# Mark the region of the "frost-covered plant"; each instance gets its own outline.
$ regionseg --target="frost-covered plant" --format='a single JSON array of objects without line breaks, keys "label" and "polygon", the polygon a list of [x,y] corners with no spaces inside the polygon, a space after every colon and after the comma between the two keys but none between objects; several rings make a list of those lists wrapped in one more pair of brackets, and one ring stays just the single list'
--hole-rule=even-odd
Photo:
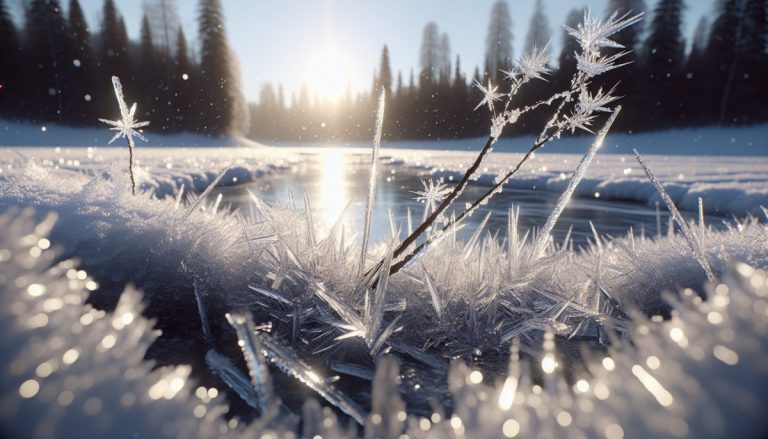
[{"label": "frost-covered plant", "polygon": [[122,137],[127,139],[129,150],[129,169],[132,194],[135,195],[136,187],[133,166],[134,159],[133,154],[134,145],[133,136],[137,136],[146,142],[147,140],[141,133],[139,129],[150,124],[147,121],[139,122],[135,120],[135,114],[137,106],[135,102],[129,109],[125,101],[121,82],[117,76],[113,76],[112,79],[113,86],[118,103],[121,117],[119,120],[98,119],[102,122],[112,126],[111,130],[118,131],[109,142],[109,144]]},{"label": "frost-covered plant", "polygon": [[[571,80],[569,89],[555,93],[548,98],[529,105],[520,105],[515,99],[521,87],[533,80],[542,80],[549,71],[548,47],[534,48],[520,58],[517,65],[502,73],[510,84],[508,93],[499,92],[499,86],[489,82],[485,87],[477,78],[474,83],[483,93],[483,98],[476,108],[486,105],[491,112],[491,127],[488,139],[476,158],[453,189],[428,217],[407,236],[394,251],[394,263],[389,272],[394,273],[406,266],[413,257],[425,249],[430,244],[426,243],[414,248],[413,244],[431,228],[461,194],[508,124],[515,124],[522,115],[540,108],[557,104],[551,117],[541,130],[535,142],[512,170],[497,178],[497,184],[467,206],[456,218],[443,225],[442,232],[450,230],[479,206],[488,202],[537,150],[567,130],[574,131],[578,128],[591,132],[590,127],[599,112],[612,112],[608,105],[618,98],[612,94],[613,89],[604,93],[602,89],[595,92],[590,91],[591,80],[595,77],[624,65],[615,63],[629,52],[624,51],[610,55],[605,53],[605,49],[623,49],[621,45],[608,38],[641,20],[644,14],[618,16],[616,12],[604,22],[592,15],[590,11],[586,11],[582,23],[575,29],[565,27],[569,33],[579,41],[581,50],[577,55],[577,71]],[[503,107],[497,112],[494,103],[505,98]],[[569,113],[568,106],[573,107]],[[574,105],[574,97],[578,98]]]},{"label": "frost-covered plant", "polygon": [[[122,431],[147,437],[203,438],[298,437],[350,438],[357,437],[417,437],[476,438],[521,437],[758,437],[768,405],[766,378],[768,273],[739,262],[731,273],[702,290],[706,300],[689,289],[664,297],[671,309],[669,320],[634,315],[623,329],[632,339],[613,337],[607,349],[591,350],[582,342],[580,362],[575,363],[551,328],[533,341],[530,332],[518,332],[505,347],[510,353],[492,361],[507,364],[506,370],[453,360],[449,372],[435,381],[432,369],[420,376],[406,358],[387,354],[376,359],[375,373],[367,373],[342,362],[332,368],[371,382],[370,403],[361,408],[336,389],[332,381],[297,357],[297,351],[265,333],[269,328],[253,326],[246,313],[234,312],[230,315],[257,391],[267,409],[250,424],[237,417],[225,420],[222,396],[229,390],[194,382],[188,365],[153,371],[141,358],[156,334],[142,314],[141,294],[127,290],[113,313],[93,310],[82,303],[94,282],[70,261],[55,262],[56,255],[46,238],[56,222],[52,216],[38,223],[30,211],[1,215],[0,256],[4,270],[0,280],[1,327],[0,385],[2,429],[12,437],[106,437]],[[279,416],[271,416],[280,399],[271,392],[270,365],[315,390],[325,400],[355,417],[361,427],[348,423],[335,412],[310,399],[296,410],[281,404]],[[764,225],[746,224],[726,234],[702,230],[713,243],[721,236],[747,234],[739,239],[750,240],[766,232]],[[229,358],[209,350],[210,364],[235,375],[225,385],[246,379]],[[413,403],[414,396],[433,388],[437,380],[445,384],[441,399],[426,407]],[[607,259],[629,253],[629,241],[606,245]],[[656,259],[641,248],[657,244],[641,239],[636,245],[634,257]],[[576,307],[576,297],[568,313],[588,313],[587,309]],[[621,266],[614,259],[605,271],[606,276]],[[351,254],[347,266],[356,271],[358,262]],[[574,257],[575,266],[589,263]],[[436,281],[445,283],[445,275],[439,274]],[[609,276],[604,286],[614,285]]]}]

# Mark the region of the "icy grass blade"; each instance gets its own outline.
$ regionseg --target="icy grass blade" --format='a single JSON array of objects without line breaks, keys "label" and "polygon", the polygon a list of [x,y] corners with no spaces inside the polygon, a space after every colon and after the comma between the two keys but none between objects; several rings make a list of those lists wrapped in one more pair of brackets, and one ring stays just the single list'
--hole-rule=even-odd
[{"label": "icy grass blade", "polygon": [[714,281],[716,278],[709,262],[702,247],[691,230],[689,226],[676,207],[673,201],[666,191],[663,186],[636,149],[633,149],[637,160],[643,168],[647,176],[658,192],[671,214],[673,219],[677,223],[694,255],[695,258],[705,271],[709,281]]},{"label": "icy grass blade", "polygon": [[278,291],[256,285],[249,285],[248,288],[269,298],[282,303],[289,305],[293,305],[293,301],[283,293]]},{"label": "icy grass blade", "polygon": [[365,422],[366,414],[358,405],[345,394],[329,384],[328,380],[324,379],[302,361],[289,349],[281,345],[266,333],[260,331],[255,333],[255,338],[260,340],[262,349],[268,360],[286,374],[299,380],[316,392],[328,402],[350,416],[362,426]]},{"label": "icy grass blade", "polygon": [[229,359],[211,348],[207,353],[205,357],[206,363],[211,371],[225,382],[229,388],[233,390],[238,396],[250,406],[258,410],[260,409],[258,396],[246,377],[240,371]]},{"label": "icy grass blade", "polygon": [[185,189],[185,185],[182,183],[176,197],[174,207],[174,211],[178,211],[178,210],[181,205]]},{"label": "icy grass blade", "polygon": [[421,265],[424,276],[424,282],[430,294],[431,300],[437,316],[439,321],[443,319],[443,306],[441,298],[439,293],[435,287],[433,282],[426,268],[423,263]]},{"label": "icy grass blade", "polygon": [[466,261],[473,253],[483,231],[489,220],[493,210],[489,210],[489,211],[478,226],[468,242],[465,246],[463,259]]},{"label": "icy grass blade", "polygon": [[604,140],[616,118],[621,110],[621,106],[617,106],[596,137],[587,153],[577,167],[566,189],[560,197],[542,229],[540,231],[535,244],[533,254],[534,258],[540,258],[545,252],[550,240],[551,233],[559,217],[570,200],[576,188],[582,179],[586,171]]},{"label": "icy grass blade", "polygon": [[251,383],[257,394],[259,407],[262,417],[274,414],[279,406],[279,401],[274,394],[269,374],[269,370],[264,355],[260,338],[256,335],[254,325],[250,314],[238,312],[226,313],[227,320],[237,333],[238,339],[250,373]]},{"label": "icy grass blade", "polygon": [[366,342],[373,352],[374,346],[379,335],[385,309],[384,308],[385,303],[389,277],[389,269],[391,265],[394,249],[396,242],[394,239],[387,248],[385,258],[379,273],[377,287],[373,290],[369,290],[366,302],[365,316],[366,330]]},{"label": "icy grass blade", "polygon": [[201,321],[201,325],[206,343],[210,343],[212,340],[210,327],[205,307],[205,288],[202,283],[198,278],[195,278],[193,282],[193,287],[196,300]]},{"label": "icy grass blade", "polygon": [[355,310],[345,302],[336,299],[334,295],[326,291],[325,287],[318,283],[314,289],[314,294],[331,307],[336,314],[348,325],[362,331],[364,327],[363,321]]},{"label": "icy grass blade", "polygon": [[376,184],[377,180],[379,156],[383,126],[383,122],[385,105],[385,88],[381,87],[376,116],[374,141],[373,145],[368,197],[366,207],[362,245],[359,269],[359,275],[364,272],[367,255],[369,235],[375,198]]},{"label": "icy grass blade", "polygon": [[219,174],[213,181],[195,200],[190,207],[188,207],[183,217],[183,221],[186,221],[189,217],[200,205],[207,197],[223,178],[230,168],[228,166],[224,171]]}]

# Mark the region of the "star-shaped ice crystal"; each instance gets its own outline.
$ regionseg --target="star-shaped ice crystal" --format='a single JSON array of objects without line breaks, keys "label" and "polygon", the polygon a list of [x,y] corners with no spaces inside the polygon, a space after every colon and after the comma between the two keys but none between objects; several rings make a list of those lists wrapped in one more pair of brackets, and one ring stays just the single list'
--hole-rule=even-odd
[{"label": "star-shaped ice crystal", "polygon": [[499,86],[492,86],[490,79],[488,80],[488,84],[487,88],[482,85],[476,78],[475,80],[475,86],[479,89],[484,93],[484,97],[482,101],[475,107],[475,111],[476,110],[483,105],[487,103],[490,111],[494,110],[493,106],[493,102],[499,100],[505,94],[497,92]]},{"label": "star-shaped ice crystal", "polygon": [[135,102],[128,110],[124,97],[120,80],[117,76],[113,76],[112,81],[113,85],[120,109],[121,119],[116,121],[104,119],[98,119],[102,122],[112,126],[111,130],[117,131],[114,137],[110,140],[109,144],[122,137],[127,138],[129,146],[133,147],[133,135],[137,136],[146,142],[147,140],[137,129],[149,125],[149,122],[137,122],[134,118],[137,105]]}]

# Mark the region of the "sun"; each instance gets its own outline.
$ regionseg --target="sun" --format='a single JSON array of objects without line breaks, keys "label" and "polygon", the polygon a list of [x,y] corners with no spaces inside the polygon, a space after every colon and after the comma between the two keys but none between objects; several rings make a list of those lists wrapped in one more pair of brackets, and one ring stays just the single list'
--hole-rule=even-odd
[{"label": "sun", "polygon": [[324,50],[314,55],[309,63],[305,75],[305,79],[308,87],[311,94],[315,95],[325,100],[338,101],[343,95],[347,89],[347,85],[350,80],[350,71],[349,64],[344,57],[337,50]]}]

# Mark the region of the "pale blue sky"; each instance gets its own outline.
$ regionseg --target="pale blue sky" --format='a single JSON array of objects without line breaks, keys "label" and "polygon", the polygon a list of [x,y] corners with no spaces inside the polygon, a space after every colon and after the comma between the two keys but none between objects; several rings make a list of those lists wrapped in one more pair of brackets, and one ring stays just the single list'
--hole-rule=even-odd
[{"label": "pale blue sky", "polygon": [[[239,59],[246,96],[250,99],[256,99],[264,82],[283,83],[287,92],[297,90],[302,82],[318,83],[312,72],[318,70],[319,56],[332,63],[339,63],[342,67],[327,67],[324,81],[347,82],[341,77],[349,76],[355,89],[368,88],[384,43],[389,46],[393,71],[402,70],[406,82],[411,68],[417,68],[421,31],[428,21],[435,21],[442,32],[448,33],[454,59],[457,52],[461,57],[463,71],[469,74],[483,61],[485,33],[493,0],[386,0],[375,1],[347,0],[223,0],[230,43]],[[600,14],[605,12],[607,0],[544,0],[544,7],[549,17],[555,53],[559,53],[562,24],[569,10],[585,6]],[[535,0],[508,0],[512,14],[515,57],[519,57]],[[125,19],[129,34],[134,40],[138,36],[143,2],[139,0],[114,0]],[[187,36],[196,47],[197,28],[196,19],[198,2],[194,0],[176,0],[181,20]],[[687,8],[684,20],[685,32],[690,37],[701,15],[712,13],[714,0],[686,0]],[[91,28],[98,28],[103,0],[80,0]],[[9,0],[18,13],[21,0]],[[656,0],[646,0],[650,11],[656,5]],[[60,0],[66,9],[69,0]]]}]

